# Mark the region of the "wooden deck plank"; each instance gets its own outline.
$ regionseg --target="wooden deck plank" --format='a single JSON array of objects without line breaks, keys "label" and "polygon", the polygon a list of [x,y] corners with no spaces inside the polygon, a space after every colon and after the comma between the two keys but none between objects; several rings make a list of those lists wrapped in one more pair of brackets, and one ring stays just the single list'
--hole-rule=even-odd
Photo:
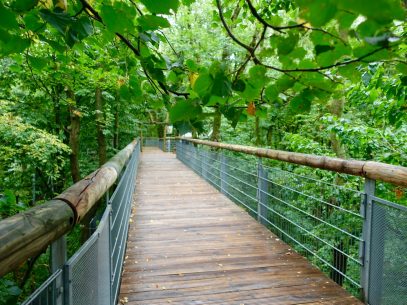
[{"label": "wooden deck plank", "polygon": [[245,304],[362,304],[357,300],[311,265],[307,260],[294,251],[208,183],[175,158],[174,154],[164,153],[154,148],[144,148],[140,164],[134,201],[120,294],[120,300],[126,300],[129,305],[146,305],[179,304],[191,305],[204,304]]}]

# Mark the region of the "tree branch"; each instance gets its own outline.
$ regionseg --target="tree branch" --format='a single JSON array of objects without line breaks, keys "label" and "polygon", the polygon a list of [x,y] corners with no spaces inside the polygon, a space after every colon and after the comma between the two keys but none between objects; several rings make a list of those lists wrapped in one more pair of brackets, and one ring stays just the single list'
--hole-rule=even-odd
[{"label": "tree branch", "polygon": [[298,24],[287,26],[274,26],[267,22],[260,16],[250,0],[246,0],[246,4],[247,3],[252,14],[257,20],[265,26],[270,28],[281,33],[284,32],[281,30],[288,29],[302,27],[305,23]]},{"label": "tree branch", "polygon": [[229,28],[224,18],[224,17],[221,5],[220,0],[216,0],[216,2],[220,18],[223,25],[229,36],[239,45],[244,48],[251,54],[253,53],[253,48],[245,44],[235,37],[234,35]]},{"label": "tree branch", "polygon": [[374,50],[357,58],[351,60],[341,61],[330,65],[314,68],[305,68],[287,69],[283,69],[265,64],[261,62],[257,59],[258,63],[258,64],[262,65],[267,68],[281,72],[317,72],[329,69],[336,67],[344,66],[350,64],[358,62],[362,62],[363,60],[364,59],[381,51],[385,49],[387,49],[387,47],[382,47]]},{"label": "tree branch", "polygon": [[342,38],[331,33],[325,30],[318,28],[311,27],[307,26],[305,22],[303,23],[293,25],[285,26],[275,26],[271,24],[266,21],[260,16],[250,0],[246,0],[246,1],[253,16],[261,23],[265,26],[270,28],[281,33],[285,33],[282,31],[285,29],[292,29],[297,28],[297,29],[301,28],[309,30],[318,31],[330,36],[341,41],[342,43],[346,45],[346,43]]}]

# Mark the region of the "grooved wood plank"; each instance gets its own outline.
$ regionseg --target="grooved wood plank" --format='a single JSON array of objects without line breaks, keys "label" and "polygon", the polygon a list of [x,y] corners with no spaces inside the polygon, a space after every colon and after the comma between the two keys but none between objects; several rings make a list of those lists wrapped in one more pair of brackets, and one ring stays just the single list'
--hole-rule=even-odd
[{"label": "grooved wood plank", "polygon": [[208,304],[228,305],[293,304],[361,304],[361,303],[311,265],[307,260],[294,251],[208,183],[175,158],[174,154],[164,153],[155,148],[145,147],[141,158],[128,238],[126,255],[119,299],[126,300],[128,305],[152,305],[175,304],[189,305]]}]

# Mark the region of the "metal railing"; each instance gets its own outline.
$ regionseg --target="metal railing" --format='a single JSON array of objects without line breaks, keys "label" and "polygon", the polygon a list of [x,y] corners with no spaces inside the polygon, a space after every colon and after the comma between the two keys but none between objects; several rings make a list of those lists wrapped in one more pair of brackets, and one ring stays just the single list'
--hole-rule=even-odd
[{"label": "metal railing", "polygon": [[176,145],[177,158],[209,182],[233,201],[240,205],[249,213],[297,251],[306,257],[316,266],[337,283],[355,295],[360,297],[371,305],[386,304],[393,305],[404,304],[407,299],[407,262],[406,258],[407,248],[407,208],[374,196],[375,180],[365,179],[365,191],[352,190],[339,185],[266,165],[266,160],[241,153],[237,154],[224,150],[211,148],[179,140]]},{"label": "metal railing", "polygon": [[65,236],[52,245],[51,249],[53,260],[52,264],[54,272],[29,298],[24,301],[23,305],[41,305],[45,304],[58,305],[116,305],[118,301],[119,288],[126,245],[132,201],[134,191],[140,152],[140,143],[138,142],[114,192],[108,202],[107,206],[98,222],[96,230],[90,237],[70,259],[66,261],[66,247]]},{"label": "metal railing", "polygon": [[174,152],[176,147],[176,142],[177,142],[176,138],[170,137],[169,137],[165,139],[158,138],[146,137],[147,138],[143,138],[143,146],[152,147],[157,147],[166,152]]}]

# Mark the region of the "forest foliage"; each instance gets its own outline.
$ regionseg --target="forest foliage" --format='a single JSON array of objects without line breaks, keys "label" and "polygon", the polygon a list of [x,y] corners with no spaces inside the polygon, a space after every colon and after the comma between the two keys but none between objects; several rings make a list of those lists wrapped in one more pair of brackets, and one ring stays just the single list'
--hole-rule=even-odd
[{"label": "forest foliage", "polygon": [[[167,126],[174,125],[176,136],[191,132],[193,136],[207,137],[214,140],[315,154],[378,161],[407,166],[407,114],[406,87],[407,83],[405,2],[398,0],[312,0],[212,0],[107,0],[3,0],[0,7],[0,219],[51,198],[95,168],[137,135],[165,137]],[[404,189],[384,187],[389,200],[405,200]],[[8,281],[2,289],[17,291]],[[17,283],[23,277],[17,274],[14,279]],[[35,278],[29,285],[36,286]],[[20,288],[27,284],[20,281]]]}]

